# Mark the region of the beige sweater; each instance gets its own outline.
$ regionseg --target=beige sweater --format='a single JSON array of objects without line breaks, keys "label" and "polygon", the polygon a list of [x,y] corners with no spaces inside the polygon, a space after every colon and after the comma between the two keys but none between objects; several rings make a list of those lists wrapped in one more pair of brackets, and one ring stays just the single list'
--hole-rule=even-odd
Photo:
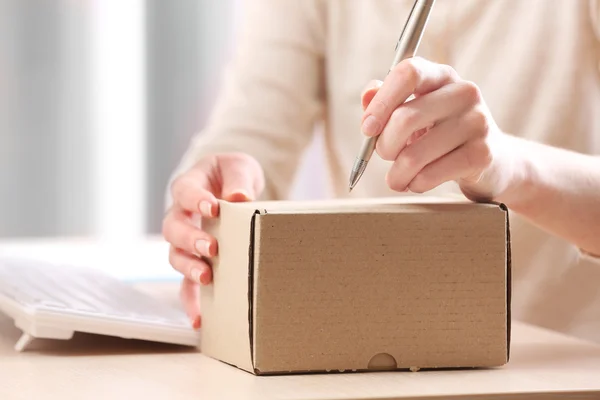
[{"label": "beige sweater", "polygon": [[[237,56],[231,66],[214,114],[205,129],[196,136],[176,173],[182,172],[205,154],[243,150],[262,162],[268,182],[265,197],[286,198],[303,151],[310,142],[316,125],[323,123],[328,176],[332,194],[338,197],[348,197],[348,175],[362,138],[359,127],[362,113],[360,101],[361,90],[370,79],[384,79],[394,54],[394,46],[414,0],[254,0],[246,2],[246,19],[239,39]],[[451,64],[462,77],[478,84],[499,126],[507,133],[584,153],[600,154],[600,0],[437,0],[418,54],[433,61]],[[600,342],[600,261],[582,257],[575,247],[536,228],[512,213],[514,280],[513,312],[516,318]],[[361,181],[352,193],[353,197],[398,195],[386,188],[384,176],[389,165],[375,155]],[[458,193],[455,184],[445,184],[429,194]]]}]

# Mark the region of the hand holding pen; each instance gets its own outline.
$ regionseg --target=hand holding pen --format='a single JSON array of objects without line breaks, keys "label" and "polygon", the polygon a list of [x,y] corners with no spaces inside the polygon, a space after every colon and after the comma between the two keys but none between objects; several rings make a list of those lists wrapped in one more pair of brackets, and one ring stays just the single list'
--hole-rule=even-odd
[{"label": "hand holding pen", "polygon": [[[436,0],[416,0],[396,45],[396,53],[388,74],[403,60],[414,56],[417,50],[434,4]],[[349,181],[349,190],[351,191],[360,179],[375,149],[377,138],[376,136],[369,136],[365,140],[356,159],[352,169]]]},{"label": "hand holding pen", "polygon": [[452,67],[413,56],[403,59],[392,68],[383,82],[373,82],[362,94],[363,109],[362,130],[366,138],[352,173],[350,184],[352,190],[364,170],[372,148],[383,160],[392,162],[385,178],[388,186],[394,191],[401,192],[425,193],[448,181],[456,181],[466,196],[474,201],[485,201],[510,196],[509,189],[516,186],[520,178],[522,166],[515,164],[524,157],[515,157],[519,147],[515,138],[504,133],[497,126],[487,106],[477,85],[461,78]]}]

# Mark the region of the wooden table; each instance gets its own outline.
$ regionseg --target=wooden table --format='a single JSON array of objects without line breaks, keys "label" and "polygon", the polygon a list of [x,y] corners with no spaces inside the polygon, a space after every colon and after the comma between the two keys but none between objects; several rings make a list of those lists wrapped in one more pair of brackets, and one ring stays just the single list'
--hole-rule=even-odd
[{"label": "wooden table", "polygon": [[[260,400],[279,399],[440,399],[444,398],[479,399],[600,399],[600,346],[518,323],[513,324],[512,357],[509,364],[503,368],[484,370],[357,373],[258,377],[204,356],[199,351],[182,347],[99,336],[78,334],[70,341],[35,340],[27,352],[17,354],[12,348],[20,334],[9,319],[0,314],[0,400],[61,399],[127,399]],[[172,283],[145,283],[139,287],[168,301],[177,302],[177,284]]]}]

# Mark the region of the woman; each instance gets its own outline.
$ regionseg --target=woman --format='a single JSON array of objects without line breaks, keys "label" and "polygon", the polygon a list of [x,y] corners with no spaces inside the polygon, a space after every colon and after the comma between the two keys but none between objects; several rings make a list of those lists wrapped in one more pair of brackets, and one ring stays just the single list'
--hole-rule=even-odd
[{"label": "woman", "polygon": [[[333,193],[338,197],[388,196],[406,192],[440,195],[459,192],[476,201],[499,200],[512,208],[514,282],[512,315],[522,320],[600,342],[600,136],[600,8],[595,0],[571,0],[437,1],[419,49],[419,57],[402,62],[386,76],[396,40],[414,0],[256,0],[249,3],[237,53],[211,121],[203,132],[195,137],[176,174],[171,189],[173,203],[164,220],[163,234],[171,244],[170,264],[184,275],[181,294],[194,327],[200,325],[198,285],[211,283],[211,270],[201,257],[212,257],[219,251],[216,241],[188,222],[191,216],[217,217],[217,197],[237,202],[260,198],[285,198],[304,148],[310,143],[315,124],[324,123],[326,153]],[[379,135],[377,150],[359,184],[348,194],[348,174],[364,136]]]}]

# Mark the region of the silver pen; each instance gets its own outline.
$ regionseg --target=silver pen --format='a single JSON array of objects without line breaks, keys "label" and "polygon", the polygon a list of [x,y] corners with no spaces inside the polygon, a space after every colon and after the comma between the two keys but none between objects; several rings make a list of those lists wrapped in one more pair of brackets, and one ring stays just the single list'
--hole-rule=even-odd
[{"label": "silver pen", "polygon": [[[413,6],[406,23],[397,43],[395,57],[388,73],[399,63],[403,60],[414,56],[420,43],[424,31],[434,4],[436,0],[415,0]],[[349,181],[349,192],[353,189],[360,179],[365,170],[370,159],[376,147],[377,136],[373,137],[367,137],[363,142],[362,146],[353,166]]]}]

